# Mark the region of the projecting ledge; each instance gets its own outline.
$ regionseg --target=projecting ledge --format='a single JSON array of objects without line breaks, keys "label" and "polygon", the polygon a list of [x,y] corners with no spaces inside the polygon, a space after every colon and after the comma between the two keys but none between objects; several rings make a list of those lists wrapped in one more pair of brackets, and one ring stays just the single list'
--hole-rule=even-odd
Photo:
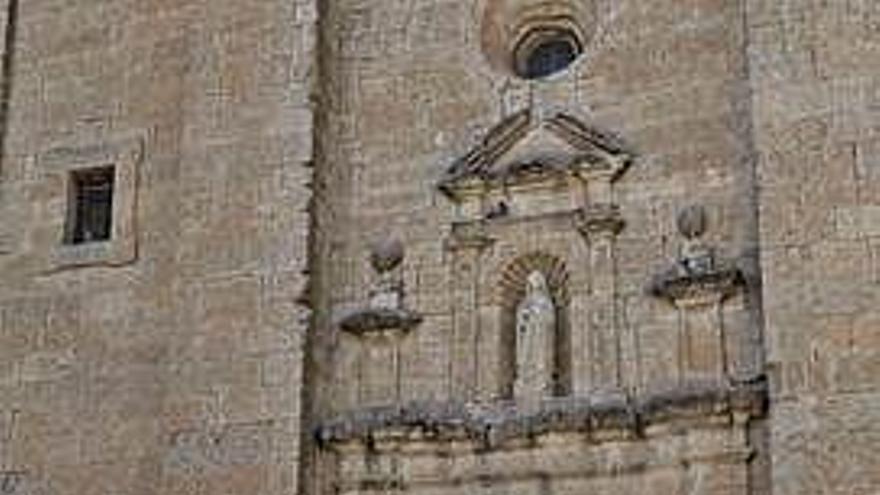
[{"label": "projecting ledge", "polygon": [[379,308],[370,307],[353,310],[340,320],[339,325],[342,330],[357,335],[365,335],[379,332],[395,330],[406,333],[422,322],[423,318],[420,314],[405,309],[393,308]]},{"label": "projecting ledge", "polygon": [[510,402],[487,404],[437,403],[416,403],[389,407],[362,409],[323,422],[314,431],[316,439],[322,446],[360,441],[372,444],[383,441],[442,440],[474,441],[485,449],[499,448],[505,443],[556,432],[584,432],[593,441],[637,439],[645,436],[647,428],[667,423],[686,421],[696,424],[715,423],[714,419],[720,418],[727,422],[736,418],[740,421],[765,415],[768,387],[763,376],[752,380],[727,383],[688,383],[667,390],[648,393],[635,397],[621,392],[578,398],[574,397],[546,399],[535,412],[523,412]]}]

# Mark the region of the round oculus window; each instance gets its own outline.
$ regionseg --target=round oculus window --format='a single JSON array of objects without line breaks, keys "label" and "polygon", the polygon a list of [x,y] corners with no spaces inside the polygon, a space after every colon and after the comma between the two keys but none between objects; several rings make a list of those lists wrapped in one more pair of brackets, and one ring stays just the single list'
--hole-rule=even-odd
[{"label": "round oculus window", "polygon": [[526,79],[540,79],[562,71],[569,67],[578,57],[582,52],[581,46],[574,34],[570,31],[558,29],[539,29],[527,33],[519,43],[515,51],[515,67],[518,75]]}]

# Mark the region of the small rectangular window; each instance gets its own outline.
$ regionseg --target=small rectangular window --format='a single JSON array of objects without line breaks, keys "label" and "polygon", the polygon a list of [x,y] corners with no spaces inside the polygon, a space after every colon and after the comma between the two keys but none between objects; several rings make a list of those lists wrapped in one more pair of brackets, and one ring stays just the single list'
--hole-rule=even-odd
[{"label": "small rectangular window", "polygon": [[80,244],[110,240],[112,233],[112,218],[113,192],[115,171],[113,166],[106,166],[73,171],[71,175],[65,243],[70,244]]}]

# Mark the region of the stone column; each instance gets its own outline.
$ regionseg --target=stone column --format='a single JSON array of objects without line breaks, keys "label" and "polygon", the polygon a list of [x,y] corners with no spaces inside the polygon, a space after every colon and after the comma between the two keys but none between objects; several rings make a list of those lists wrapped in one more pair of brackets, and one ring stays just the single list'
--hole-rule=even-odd
[{"label": "stone column", "polygon": [[454,258],[452,264],[452,304],[453,324],[450,339],[450,347],[451,351],[449,381],[450,397],[454,400],[468,401],[477,398],[480,388],[480,353],[482,346],[480,340],[480,304],[479,300],[480,258],[485,248],[491,244],[490,240],[480,232],[467,229],[453,230],[452,237],[447,244],[447,249]]},{"label": "stone column", "polygon": [[[587,332],[586,345],[586,363],[575,362],[574,390],[582,395],[592,390],[603,390],[619,388],[622,384],[622,374],[620,358],[622,345],[618,319],[617,296],[617,277],[615,243],[617,234],[622,230],[624,223],[617,208],[610,204],[589,206],[582,211],[578,223],[578,228],[584,236],[589,247],[589,259],[593,290],[590,298],[589,309],[588,328],[573,328],[574,332]],[[580,303],[575,310],[583,310]]]}]

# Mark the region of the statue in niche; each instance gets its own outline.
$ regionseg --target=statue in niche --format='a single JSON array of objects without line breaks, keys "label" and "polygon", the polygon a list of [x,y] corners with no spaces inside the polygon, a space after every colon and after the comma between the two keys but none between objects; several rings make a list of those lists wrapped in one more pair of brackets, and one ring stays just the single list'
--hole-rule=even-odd
[{"label": "statue in niche", "polygon": [[554,349],[556,326],[556,309],[549,291],[546,278],[540,271],[534,271],[527,278],[525,295],[516,310],[516,346],[515,350],[516,364],[514,387],[514,397],[519,401],[533,402],[553,394]]}]

